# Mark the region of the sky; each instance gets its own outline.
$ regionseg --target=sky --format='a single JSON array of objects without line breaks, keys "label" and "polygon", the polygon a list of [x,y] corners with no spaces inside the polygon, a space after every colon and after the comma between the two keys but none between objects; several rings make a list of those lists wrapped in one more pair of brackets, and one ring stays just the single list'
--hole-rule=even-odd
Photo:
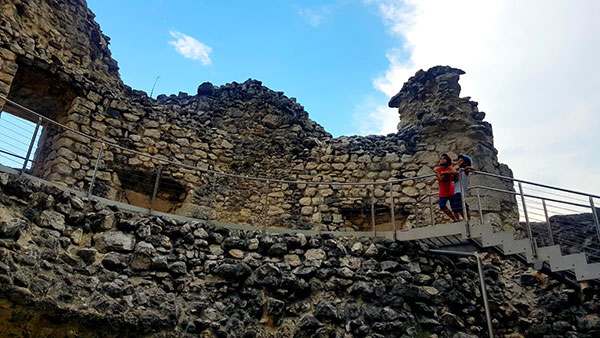
[{"label": "sky", "polygon": [[467,73],[461,77],[462,96],[470,96],[487,115],[486,120],[492,124],[500,161],[509,165],[516,177],[600,195],[599,128],[600,124],[600,68],[596,65],[600,57],[600,2],[593,0],[562,1],[558,0],[501,1],[459,0],[404,1],[396,0],[243,1],[87,0],[105,34],[111,38],[110,46],[113,56],[119,63],[121,77],[128,86],[150,93],[156,81],[153,98],[160,94],[195,93],[198,85],[206,81],[219,85],[255,78],[270,88],[296,98],[314,120],[335,136],[348,135],[383,134],[395,132],[399,119],[397,111],[387,107],[387,102],[417,70],[443,64],[462,69]]}]

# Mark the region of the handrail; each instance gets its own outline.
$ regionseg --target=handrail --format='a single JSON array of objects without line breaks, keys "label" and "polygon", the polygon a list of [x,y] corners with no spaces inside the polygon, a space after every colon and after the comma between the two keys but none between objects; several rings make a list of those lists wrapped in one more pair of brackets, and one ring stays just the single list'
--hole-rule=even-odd
[{"label": "handrail", "polygon": [[114,143],[107,141],[98,138],[81,132],[61,124],[17,103],[1,95],[0,98],[13,105],[30,113],[43,120],[51,123],[81,136],[88,138],[93,141],[99,142],[109,146],[141,156],[143,156],[162,163],[169,164],[188,169],[228,177],[245,179],[258,181],[293,184],[317,185],[346,186],[357,186],[378,185],[395,184],[418,179],[423,179],[436,176],[435,174],[431,174],[400,179],[377,182],[324,182],[302,181],[291,180],[262,177],[249,176],[234,174],[208,169],[199,168],[194,166],[178,163],[124,147]]},{"label": "handrail", "polygon": [[[524,194],[523,197],[535,198],[547,201],[555,202],[560,203],[567,204],[579,207],[589,208],[591,206],[571,202],[558,200],[550,198],[547,198],[539,196]],[[481,186],[473,186],[468,188],[471,189],[482,189],[511,194],[514,195],[520,195],[520,194],[513,191],[506,190],[497,188]]]},{"label": "handrail", "polygon": [[486,176],[494,177],[498,178],[510,180],[515,182],[519,182],[532,185],[561,191],[580,195],[588,197],[600,198],[600,196],[582,192],[567,189],[548,185],[543,184],[529,181],[513,178],[501,175],[484,172],[484,171],[477,170],[472,172]]}]

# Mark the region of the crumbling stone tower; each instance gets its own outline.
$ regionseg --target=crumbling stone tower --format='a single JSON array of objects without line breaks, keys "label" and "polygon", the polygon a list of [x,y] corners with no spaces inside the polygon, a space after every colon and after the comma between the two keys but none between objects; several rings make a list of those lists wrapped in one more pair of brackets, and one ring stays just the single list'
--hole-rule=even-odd
[{"label": "crumbling stone tower", "polygon": [[[454,159],[462,152],[472,157],[476,168],[488,172],[512,177],[512,172],[508,166],[498,162],[497,151],[494,147],[492,125],[484,121],[486,113],[478,111],[478,103],[473,101],[468,97],[460,98],[459,76],[465,73],[462,70],[445,66],[437,66],[426,71],[420,70],[406,82],[400,92],[389,100],[389,107],[398,108],[400,118],[398,133],[409,136],[421,145],[422,150],[415,153],[415,158],[409,160],[424,164],[419,174],[427,173],[440,154],[447,153]],[[481,190],[482,206],[489,221],[500,222],[500,215],[507,220],[518,220],[515,198],[510,195]],[[484,177],[475,174],[471,180],[471,186],[481,185],[513,191],[512,183]]]}]

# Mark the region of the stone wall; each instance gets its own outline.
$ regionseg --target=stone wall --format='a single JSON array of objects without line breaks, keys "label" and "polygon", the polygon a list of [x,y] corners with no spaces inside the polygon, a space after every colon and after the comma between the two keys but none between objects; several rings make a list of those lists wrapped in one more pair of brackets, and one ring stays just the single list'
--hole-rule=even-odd
[{"label": "stone wall", "polygon": [[[363,187],[271,183],[267,188],[264,182],[217,176],[193,169],[206,169],[247,176],[317,182],[360,182],[385,181],[432,173],[441,152],[470,154],[480,170],[511,176],[510,169],[498,163],[490,125],[482,121],[485,114],[477,111],[477,104],[459,96],[458,76],[462,71],[448,67],[436,67],[412,77],[389,105],[399,108],[402,123],[397,133],[385,136],[345,137],[334,138],[308,117],[308,113],[293,99],[271,90],[254,80],[220,86],[203,83],[196,94],[160,95],[155,99],[121,84],[116,63],[110,56],[107,37],[103,35],[85,4],[77,1],[9,1],[2,6],[0,52],[3,61],[1,82],[10,99],[41,113],[73,129],[124,148],[104,147],[94,194],[150,208],[154,182],[160,166],[161,178],[155,209],[183,215],[238,223],[263,224],[302,228],[322,227],[333,230],[370,230],[370,190]],[[48,125],[44,129],[36,156],[37,164],[32,171],[35,175],[82,190],[88,190],[101,143]],[[430,210],[425,196],[437,192],[437,182],[430,180],[407,181],[393,187],[399,228],[422,225]],[[505,224],[517,218],[515,199],[482,192],[486,221]],[[374,189],[376,221],[380,230],[390,229],[389,188],[378,186]],[[134,150],[183,165],[178,167],[125,150]],[[512,189],[503,183],[473,177],[474,182]],[[5,110],[33,120],[32,116],[6,104]],[[437,222],[445,219],[438,214]]]},{"label": "stone wall", "polygon": [[[415,242],[394,242],[382,240],[336,238],[329,236],[275,235],[258,232],[233,231],[213,226],[210,221],[178,222],[168,218],[149,217],[122,211],[46,186],[0,173],[0,333],[13,336],[156,337],[438,337],[469,338],[486,336],[487,332],[475,260],[434,255]],[[598,287],[593,285],[579,290],[557,282],[540,273],[529,271],[519,263],[489,255],[483,262],[495,334],[504,337],[596,337],[600,332]]]}]

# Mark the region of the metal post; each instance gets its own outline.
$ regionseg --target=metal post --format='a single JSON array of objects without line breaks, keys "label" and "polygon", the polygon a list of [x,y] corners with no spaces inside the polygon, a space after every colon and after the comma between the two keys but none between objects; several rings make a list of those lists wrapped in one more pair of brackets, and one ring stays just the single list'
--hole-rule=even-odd
[{"label": "metal post", "polygon": [[518,182],[519,192],[522,202],[524,213],[524,217],[525,217],[528,234],[529,237],[532,250],[532,256],[537,259],[537,252],[535,242],[534,240],[532,231],[526,207],[525,199],[523,191],[521,182]]},{"label": "metal post", "polygon": [[477,196],[479,212],[480,220],[480,224],[482,225],[484,224],[483,217],[482,207],[481,203],[480,190],[481,189],[477,188]]},{"label": "metal post", "polygon": [[150,213],[154,210],[155,202],[158,189],[159,185],[160,178],[162,170],[162,165],[159,165],[158,168],[156,176],[151,204]]},{"label": "metal post", "polygon": [[391,216],[391,220],[393,228],[393,238],[395,242],[397,239],[396,227],[395,218],[395,207],[394,200],[393,183],[389,183],[390,195],[390,200]]},{"label": "metal post", "polygon": [[545,199],[542,199],[542,203],[546,220],[548,233],[549,234],[550,244],[550,245],[554,245],[554,241],[553,236],[551,225],[548,214]]},{"label": "metal post", "polygon": [[263,209],[264,216],[263,227],[263,231],[266,232],[268,215],[268,211],[269,205],[268,200],[268,196],[270,189],[270,182],[268,179],[265,184],[264,191],[264,199],[265,197],[264,204],[264,211]]},{"label": "metal post", "polygon": [[450,251],[448,250],[428,250],[431,252],[443,254],[455,255],[460,256],[472,256],[476,258],[477,264],[479,277],[480,281],[482,298],[486,315],[486,320],[488,328],[488,333],[490,338],[494,338],[492,325],[491,314],[488,302],[487,292],[484,277],[481,260],[479,256],[479,253],[475,252]]},{"label": "metal post", "polygon": [[486,319],[488,328],[489,338],[493,338],[493,331],[492,324],[491,315],[489,307],[487,293],[482,266],[481,260],[478,254],[474,254],[477,262],[478,269],[481,287],[481,291],[486,315]]},{"label": "metal post", "polygon": [[432,226],[435,225],[435,220],[433,208],[433,205],[431,192],[430,192],[428,197],[429,199],[430,212],[431,224]]},{"label": "metal post", "polygon": [[92,195],[93,189],[93,188],[97,174],[97,173],[101,159],[104,147],[104,143],[101,143],[99,150],[99,151],[92,178],[88,192],[88,196]]},{"label": "metal post", "polygon": [[374,196],[375,185],[372,185],[371,188],[371,217],[372,229],[373,237],[376,237],[375,220],[375,194]]},{"label": "metal post", "polygon": [[28,164],[31,153],[37,136],[38,131],[42,121],[42,117],[39,117],[31,140],[21,171],[20,176],[22,176],[23,175]]},{"label": "metal post", "polygon": [[595,206],[594,207],[593,197],[591,196],[590,195],[589,199],[593,217],[595,225],[596,225],[597,233],[600,241],[600,224]]},{"label": "metal post", "polygon": [[466,194],[466,190],[465,192],[466,185],[464,181],[465,179],[464,169],[460,167],[459,172],[459,182],[458,182],[461,188],[461,197],[463,212],[463,218],[465,223],[466,231],[467,238],[470,238],[470,227],[468,217],[468,213],[466,209],[466,199],[465,201]]}]

